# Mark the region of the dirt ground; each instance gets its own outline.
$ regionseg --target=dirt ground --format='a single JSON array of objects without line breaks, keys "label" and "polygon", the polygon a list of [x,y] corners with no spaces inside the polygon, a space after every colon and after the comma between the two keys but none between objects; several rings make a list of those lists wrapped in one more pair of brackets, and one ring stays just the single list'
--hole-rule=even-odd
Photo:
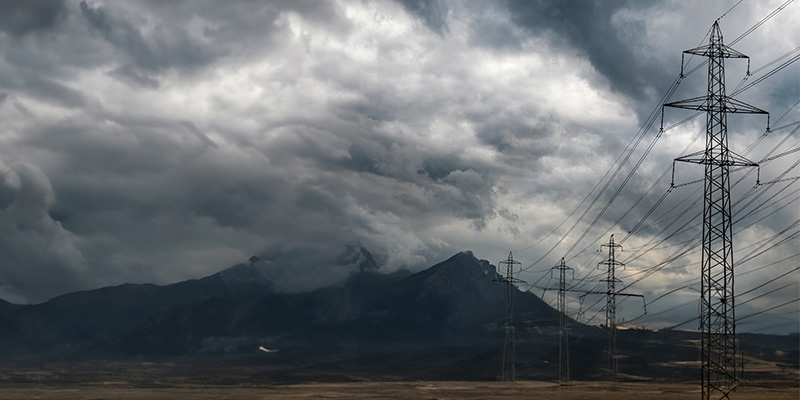
[{"label": "dirt ground", "polygon": [[[314,383],[290,385],[248,386],[215,386],[193,385],[165,387],[134,387],[117,383],[44,387],[37,385],[7,384],[0,386],[0,399],[32,399],[63,400],[86,399],[97,400],[162,399],[166,400],[189,399],[199,400],[210,399],[221,400],[228,399],[257,400],[286,399],[422,399],[426,400],[465,399],[559,399],[572,400],[595,399],[632,399],[641,400],[662,399],[679,400],[686,399],[697,400],[700,396],[698,385],[675,383],[636,383],[576,382],[563,386],[549,382],[535,382],[527,381],[510,384],[498,382],[365,382],[343,383]],[[731,397],[736,400],[800,400],[800,387],[765,388],[743,386]]]}]

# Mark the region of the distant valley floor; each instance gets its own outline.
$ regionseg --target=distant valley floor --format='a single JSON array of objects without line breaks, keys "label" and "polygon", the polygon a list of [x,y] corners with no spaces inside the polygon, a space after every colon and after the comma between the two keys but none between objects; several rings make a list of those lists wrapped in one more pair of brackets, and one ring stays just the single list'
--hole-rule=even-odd
[{"label": "distant valley floor", "polygon": [[[577,380],[561,387],[554,381],[523,378],[513,384],[489,380],[428,380],[389,375],[367,375],[342,370],[339,374],[322,374],[316,369],[300,369],[290,375],[280,372],[285,368],[242,362],[242,359],[209,361],[198,359],[177,358],[170,360],[137,362],[98,360],[79,362],[56,361],[0,366],[0,399],[31,399],[54,400],[93,399],[162,399],[166,400],[189,399],[240,399],[244,400],[303,399],[450,399],[554,399],[573,400],[594,399],[679,400],[700,398],[699,383],[691,380],[665,380],[622,376],[625,382],[612,383],[596,380]],[[765,378],[747,380],[734,395],[736,400],[770,399],[775,400],[797,400],[800,396],[800,370],[772,365],[768,369],[779,369],[768,374],[757,375],[757,369],[767,369],[767,364],[752,365],[751,377],[760,376]]]},{"label": "distant valley floor", "polygon": [[[165,400],[182,399],[231,399],[252,400],[333,398],[338,399],[497,399],[556,399],[573,400],[635,398],[639,400],[664,399],[678,400],[689,399],[696,400],[699,396],[699,387],[690,383],[643,382],[610,384],[606,382],[574,382],[564,387],[552,382],[526,381],[513,383],[491,382],[414,381],[410,382],[375,382],[315,383],[284,385],[246,386],[222,386],[218,385],[178,384],[159,387],[145,387],[119,382],[96,382],[68,385],[55,385],[7,384],[0,385],[0,399],[39,399],[48,400],[97,399],[161,399]],[[796,400],[800,394],[800,388],[782,383],[774,387],[744,386],[738,391],[734,397],[738,400],[770,399],[775,400]]]}]

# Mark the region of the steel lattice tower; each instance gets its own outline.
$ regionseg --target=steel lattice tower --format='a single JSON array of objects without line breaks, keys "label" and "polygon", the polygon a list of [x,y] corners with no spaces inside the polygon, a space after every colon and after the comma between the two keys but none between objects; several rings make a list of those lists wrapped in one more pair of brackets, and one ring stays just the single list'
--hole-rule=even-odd
[{"label": "steel lattice tower", "polygon": [[562,258],[559,264],[551,268],[551,275],[553,270],[559,270],[559,275],[558,310],[560,314],[559,347],[559,383],[569,382],[570,377],[569,358],[569,344],[568,323],[566,299],[566,279],[565,275],[568,270],[574,274],[574,270],[570,267],[566,266],[564,258]]},{"label": "steel lattice tower", "polygon": [[521,283],[524,281],[514,278],[514,265],[520,265],[521,263],[513,259],[512,252],[509,252],[508,259],[499,262],[506,265],[506,275],[494,281],[506,283],[506,289],[507,309],[505,323],[504,322],[506,335],[503,350],[502,381],[515,382],[515,346],[516,340],[513,319],[513,300],[515,287],[513,283]]},{"label": "steel lattice tower", "polygon": [[[606,308],[606,325],[609,335],[608,363],[611,380],[613,381],[617,380],[618,368],[617,339],[616,296],[635,297],[641,297],[644,301],[644,296],[640,294],[635,294],[616,292],[616,284],[623,282],[616,278],[615,274],[618,267],[624,268],[625,264],[616,260],[616,249],[622,250],[622,246],[614,243],[614,236],[612,233],[608,244],[602,244],[601,248],[608,247],[608,256],[606,260],[598,263],[598,267],[601,265],[607,265],[607,278],[600,281],[607,283],[607,290],[605,293],[599,292],[588,292],[595,293],[605,294],[607,299]],[[644,305],[644,311],[646,314],[646,302]]]},{"label": "steel lattice tower", "polygon": [[734,291],[734,274],[729,169],[733,166],[758,166],[729,150],[727,132],[727,113],[763,114],[767,112],[727,96],[725,89],[725,77],[724,60],[728,58],[748,58],[748,75],[749,71],[749,57],[724,45],[718,21],[715,21],[711,29],[709,44],[682,53],[708,57],[708,86],[707,95],[666,104],[666,106],[706,112],[706,145],[704,150],[675,160],[705,165],[701,274],[701,314],[700,318],[702,399],[730,399],[729,394],[736,389],[741,366],[737,365],[736,358],[737,347],[735,335]]},{"label": "steel lattice tower", "polygon": [[606,260],[598,263],[598,269],[602,265],[607,266],[607,278],[600,281],[607,283],[607,291],[589,291],[580,296],[582,303],[585,296],[592,294],[598,294],[605,295],[607,302],[605,307],[606,315],[606,320],[605,325],[609,335],[608,358],[608,367],[611,381],[616,381],[618,372],[617,333],[616,306],[616,296],[631,297],[638,297],[642,298],[644,311],[646,315],[646,303],[644,303],[644,296],[640,294],[625,293],[616,291],[616,284],[623,282],[615,277],[618,267],[624,269],[625,264],[616,260],[616,249],[622,250],[622,246],[614,243],[614,234],[612,234],[607,245],[602,243],[601,248],[608,247],[608,256]]},{"label": "steel lattice tower", "polygon": [[615,260],[615,252],[617,248],[622,249],[622,246],[614,243],[614,237],[612,233],[608,244],[601,245],[601,247],[608,247],[608,259],[598,264],[607,266],[607,278],[601,281],[607,283],[607,290],[606,295],[607,299],[606,308],[606,326],[609,331],[609,370],[611,373],[611,379],[615,381],[618,369],[618,361],[616,357],[616,342],[617,336],[616,313],[616,282],[622,282],[615,278],[615,272],[617,267],[624,268],[624,264]]}]

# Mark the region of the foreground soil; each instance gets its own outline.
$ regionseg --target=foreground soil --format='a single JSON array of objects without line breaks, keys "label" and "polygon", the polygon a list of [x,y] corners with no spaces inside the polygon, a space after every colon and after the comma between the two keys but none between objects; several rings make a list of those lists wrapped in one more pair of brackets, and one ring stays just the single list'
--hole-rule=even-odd
[{"label": "foreground soil", "polygon": [[[432,399],[559,399],[572,400],[595,399],[634,399],[639,400],[662,399],[680,400],[685,399],[695,400],[701,396],[697,385],[677,383],[636,383],[574,382],[563,386],[549,382],[524,381],[511,384],[499,382],[362,382],[340,383],[314,383],[287,385],[239,386],[180,385],[165,387],[136,387],[119,383],[99,383],[67,386],[46,386],[23,384],[0,384],[0,399],[54,399],[62,400],[85,399],[162,399],[166,400],[189,399],[241,399],[245,400],[292,399]],[[800,396],[800,390],[797,386],[767,387],[743,386],[731,397],[737,400],[769,399],[774,400],[797,400]]]}]

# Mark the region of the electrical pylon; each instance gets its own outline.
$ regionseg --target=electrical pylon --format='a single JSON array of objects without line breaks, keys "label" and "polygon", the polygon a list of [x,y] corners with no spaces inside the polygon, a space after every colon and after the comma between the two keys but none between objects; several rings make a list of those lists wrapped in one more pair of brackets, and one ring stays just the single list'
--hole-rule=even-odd
[{"label": "electrical pylon", "polygon": [[608,244],[601,245],[601,247],[608,247],[608,257],[606,261],[600,262],[598,266],[603,264],[607,265],[607,278],[601,281],[607,282],[606,324],[609,331],[609,369],[611,372],[611,380],[615,382],[618,369],[618,360],[616,357],[616,341],[617,337],[616,314],[616,283],[621,281],[616,279],[615,274],[616,268],[620,267],[624,269],[624,264],[615,260],[615,251],[618,247],[622,251],[622,246],[614,243],[614,237],[612,233]]},{"label": "electrical pylon", "polygon": [[568,323],[566,297],[566,279],[565,277],[566,271],[571,271],[574,278],[574,272],[573,268],[566,266],[564,258],[562,258],[559,264],[551,268],[551,277],[553,270],[559,270],[559,275],[558,310],[560,314],[559,347],[559,383],[562,384],[569,382],[570,377],[569,358],[569,344]]},{"label": "electrical pylon", "polygon": [[503,350],[502,381],[515,382],[515,345],[516,341],[515,330],[513,319],[513,300],[515,287],[514,283],[524,283],[524,281],[514,278],[514,265],[521,265],[521,263],[513,259],[512,252],[509,252],[508,258],[498,263],[506,265],[506,275],[494,281],[499,282],[506,283],[506,288],[507,310],[506,308],[505,331],[506,335]]},{"label": "electrical pylon", "polygon": [[749,75],[749,57],[723,44],[723,37],[717,20],[711,28],[709,44],[684,51],[682,57],[686,54],[708,57],[708,86],[706,95],[667,104],[665,106],[706,112],[706,150],[674,160],[705,165],[701,274],[701,314],[700,318],[702,399],[730,399],[730,394],[738,386],[741,366],[736,363],[737,345],[735,335],[734,290],[734,274],[729,169],[733,166],[758,166],[729,150],[727,132],[727,113],[768,114],[768,112],[726,96],[724,60],[728,58],[747,58]]},{"label": "electrical pylon", "polygon": [[[601,248],[608,247],[608,256],[606,260],[598,263],[598,268],[602,265],[607,265],[607,278],[600,281],[607,283],[607,292],[587,292],[580,297],[582,298],[589,294],[605,294],[607,302],[605,307],[606,315],[606,320],[605,325],[608,331],[609,336],[608,359],[608,367],[611,381],[616,381],[618,372],[617,335],[616,304],[616,296],[633,297],[640,297],[644,300],[644,296],[640,294],[625,293],[616,291],[616,283],[623,283],[615,275],[618,268],[624,269],[625,264],[616,260],[616,249],[622,250],[622,246],[614,243],[614,235],[612,234],[607,245],[602,243]],[[646,304],[644,304],[644,310],[646,314]]]}]

